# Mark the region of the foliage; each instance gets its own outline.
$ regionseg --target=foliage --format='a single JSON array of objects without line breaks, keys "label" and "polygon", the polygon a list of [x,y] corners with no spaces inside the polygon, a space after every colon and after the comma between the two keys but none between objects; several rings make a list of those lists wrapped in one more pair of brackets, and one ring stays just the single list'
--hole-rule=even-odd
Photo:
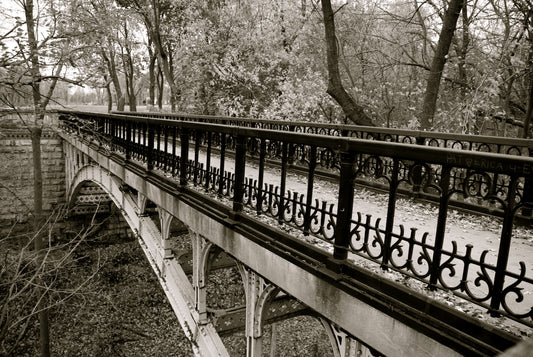
[{"label": "foliage", "polygon": [[[284,1],[260,3],[251,0],[231,1],[211,0],[206,2],[175,0],[97,0],[89,2],[75,2],[68,6],[55,0],[56,21],[70,34],[70,43],[76,50],[69,53],[67,62],[75,66],[78,79],[90,87],[114,89],[114,97],[107,102],[124,100],[133,104],[155,95],[147,92],[155,87],[156,79],[164,74],[167,85],[159,87],[160,98],[174,104],[175,110],[218,115],[249,116],[259,118],[343,122],[344,118],[340,110],[325,93],[328,82],[325,57],[324,28],[319,1],[314,0]],[[531,55],[532,51],[530,1],[489,0],[485,2],[467,1],[461,13],[444,68],[435,116],[432,123],[433,130],[480,134],[517,135],[527,110],[532,79]],[[378,126],[417,128],[428,75],[448,1],[363,1],[334,2],[334,7],[341,79],[349,95],[362,105]],[[0,36],[0,44],[4,46],[24,32],[24,21],[10,14],[14,28]],[[59,39],[49,42],[45,64],[59,63],[53,59],[66,58]],[[5,78],[19,77],[25,69],[14,64],[9,72],[2,72]],[[0,62],[19,56],[15,47],[8,47]]]}]

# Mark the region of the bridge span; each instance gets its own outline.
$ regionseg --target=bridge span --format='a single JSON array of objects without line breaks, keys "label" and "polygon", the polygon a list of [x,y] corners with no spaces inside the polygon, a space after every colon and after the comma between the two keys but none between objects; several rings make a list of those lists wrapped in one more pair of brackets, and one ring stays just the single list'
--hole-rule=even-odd
[{"label": "bridge span", "polygon": [[[515,344],[519,339],[358,265],[354,257],[366,258],[382,268],[419,281],[430,289],[447,289],[494,314],[504,315],[517,322],[531,325],[531,301],[520,291],[530,289],[533,283],[523,262],[517,268],[508,266],[514,219],[518,212],[532,206],[523,190],[533,176],[533,159],[529,158],[408,145],[187,121],[139,118],[134,116],[62,112],[61,117],[69,202],[80,202],[80,194],[94,195],[84,202],[97,203],[101,199],[110,199],[119,209],[137,237],[197,355],[214,356],[228,355],[218,333],[225,329],[215,320],[224,321],[229,329],[243,327],[247,341],[247,356],[261,356],[263,325],[284,315],[311,314],[319,318],[330,337],[336,356],[372,355],[377,356],[489,356],[498,354]],[[485,200],[502,212],[503,220],[497,260],[490,261],[483,252],[472,257],[472,246],[460,249],[445,236],[448,202],[452,195]],[[215,317],[207,304],[206,282],[211,268],[219,263],[221,256],[233,258],[245,283],[246,305],[243,309]],[[396,197],[398,189],[406,190],[415,186],[438,199],[438,222],[434,235],[417,235],[415,230],[405,233],[403,226],[394,222]],[[355,179],[369,176],[390,188],[385,227],[355,218],[353,203]],[[319,169],[338,173],[338,202],[326,206],[314,198],[315,172]],[[290,153],[306,169],[306,194],[289,192],[286,181]],[[173,231],[178,227],[187,227],[193,252],[186,258],[172,248]],[[264,172],[268,159],[279,160],[280,183],[277,189],[265,180]],[[253,161],[257,167],[257,179],[246,179],[246,163]],[[306,237],[312,237],[328,245],[329,250],[310,243]],[[498,192],[488,190],[495,179]],[[96,193],[86,189],[97,184]],[[232,162],[233,172],[226,172]]]}]

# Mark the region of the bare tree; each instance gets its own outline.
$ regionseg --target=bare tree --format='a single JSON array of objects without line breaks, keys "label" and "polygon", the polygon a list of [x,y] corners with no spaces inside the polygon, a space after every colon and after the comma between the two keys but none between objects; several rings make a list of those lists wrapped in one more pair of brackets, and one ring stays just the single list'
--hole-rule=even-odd
[{"label": "bare tree", "polygon": [[330,0],[322,0],[322,9],[324,21],[325,35],[327,50],[327,65],[329,77],[327,93],[340,105],[348,119],[354,123],[360,125],[367,125],[374,126],[372,119],[365,114],[363,107],[358,104],[346,91],[343,86],[339,70],[338,61],[338,46],[335,31],[334,11],[333,12]]},{"label": "bare tree", "polygon": [[[92,224],[82,230],[72,238],[53,243],[62,212],[57,212],[41,223],[41,228],[32,234],[29,239],[10,233],[0,239],[0,250],[2,254],[0,261],[0,355],[10,356],[16,354],[33,326],[34,317],[40,315],[54,306],[58,306],[74,296],[80,296],[85,286],[92,280],[98,269],[98,262],[94,271],[88,278],[71,286],[66,286],[62,281],[60,275],[68,266],[76,263],[77,257],[74,253],[97,226]],[[41,236],[46,236],[49,243],[46,247],[38,251],[33,248],[36,240],[41,240]],[[41,355],[49,354],[49,350],[42,350],[44,346],[41,335],[40,342]]]},{"label": "bare tree", "polygon": [[464,0],[451,0],[445,13],[442,27],[437,44],[428,76],[425,94],[420,117],[420,129],[427,130],[431,129],[433,119],[436,109],[437,101],[442,74],[449,50],[454,34],[458,18],[463,6]]},{"label": "bare tree", "polygon": [[[9,91],[14,93],[23,98],[29,97],[33,114],[30,119],[24,117],[17,111],[16,104],[10,101],[10,97],[2,93],[0,100],[6,105],[14,109],[18,114],[25,128],[30,132],[32,149],[33,187],[33,224],[35,235],[32,241],[36,256],[44,262],[46,258],[46,247],[42,238],[42,224],[44,219],[43,206],[43,181],[41,157],[41,139],[45,114],[47,108],[52,99],[52,95],[59,80],[63,79],[64,68],[68,57],[68,49],[70,41],[66,35],[65,22],[61,12],[56,7],[56,3],[52,2],[43,7],[36,8],[33,0],[16,1],[24,13],[24,20],[17,21],[17,35],[10,40],[17,45],[10,55],[3,57],[2,64],[5,73],[13,73],[13,69],[21,73],[19,75],[2,78],[1,85]],[[41,356],[50,356],[49,341],[49,328],[47,307],[43,299],[39,299],[36,311],[39,317]],[[44,32],[39,26],[44,22],[48,24],[47,28]],[[47,53],[45,62],[42,53]],[[41,288],[40,284],[36,283],[37,290]],[[46,67],[46,74],[43,74],[43,67]],[[3,34],[2,39],[8,38]],[[26,37],[22,36],[25,32]]]}]

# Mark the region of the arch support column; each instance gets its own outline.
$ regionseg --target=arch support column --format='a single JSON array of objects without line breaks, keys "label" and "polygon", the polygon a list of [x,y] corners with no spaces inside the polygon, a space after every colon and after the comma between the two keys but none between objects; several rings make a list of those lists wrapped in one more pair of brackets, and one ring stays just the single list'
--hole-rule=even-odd
[{"label": "arch support column", "polygon": [[147,197],[143,194],[139,192],[138,191],[137,197],[137,201],[138,213],[137,211],[138,216],[144,216],[146,213]]},{"label": "arch support column", "polygon": [[246,357],[260,357],[262,354],[262,346],[263,328],[264,314],[271,300],[279,294],[279,288],[268,281],[252,270],[239,263],[237,265],[241,274],[243,281],[246,298],[246,323],[245,327],[246,345]]},{"label": "arch support column", "polygon": [[194,289],[195,309],[198,315],[197,320],[199,324],[204,324],[208,323],[206,293],[208,276],[211,264],[217,257],[221,250],[198,233],[194,232],[190,232],[192,242],[193,260],[193,272],[192,283]]},{"label": "arch support column", "polygon": [[325,329],[331,343],[333,351],[335,357],[378,357],[383,356],[376,351],[370,349],[361,342],[347,333],[335,324],[321,317],[319,319]]},{"label": "arch support column", "polygon": [[169,259],[173,258],[173,254],[171,249],[170,240],[170,227],[173,217],[169,212],[160,207],[158,207],[161,231],[161,244],[164,251],[163,254],[164,259]]}]

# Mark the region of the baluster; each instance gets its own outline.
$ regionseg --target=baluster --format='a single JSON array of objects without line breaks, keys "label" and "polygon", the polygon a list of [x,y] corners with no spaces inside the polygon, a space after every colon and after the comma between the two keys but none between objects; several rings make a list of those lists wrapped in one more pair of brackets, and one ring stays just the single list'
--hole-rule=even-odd
[{"label": "baluster", "polygon": [[[524,203],[528,202],[533,205],[533,177],[527,175],[524,179],[524,186],[523,191],[522,200]],[[531,217],[533,213],[532,207],[530,206],[528,207],[523,207],[521,211],[521,214],[526,217]],[[529,157],[533,157],[533,148],[529,147],[528,150]]]},{"label": "baluster", "polygon": [[[420,163],[415,163],[414,167],[412,169],[413,185],[412,190],[416,197],[419,192],[420,192],[422,181],[422,173],[423,169],[421,165],[416,165]],[[419,145],[425,145],[425,137],[417,136],[416,139],[416,144]]]},{"label": "baluster", "polygon": [[125,126],[126,128],[126,137],[125,154],[125,158],[126,160],[130,160],[131,158],[132,144],[132,126],[130,121],[128,121]]},{"label": "baluster", "polygon": [[490,304],[490,311],[492,316],[497,316],[499,308],[501,303],[503,287],[505,278],[511,243],[513,224],[516,202],[517,187],[518,179],[514,174],[510,179],[507,200],[503,220],[501,235],[494,281],[492,296]]},{"label": "baluster", "polygon": [[463,261],[464,261],[464,265],[462,277],[460,283],[460,291],[464,292],[466,290],[468,282],[468,275],[471,263],[473,262],[471,255],[473,247],[473,246],[474,245],[468,244],[464,247],[466,247],[466,252]]},{"label": "baluster", "polygon": [[187,184],[187,167],[189,147],[189,130],[183,127],[180,133],[181,148],[180,167],[180,186],[185,187]]},{"label": "baluster", "polygon": [[260,145],[259,166],[258,171],[258,175],[257,194],[256,211],[258,215],[262,213],[263,192],[264,174],[265,163],[266,149],[266,139],[261,139]]},{"label": "baluster", "polygon": [[[110,120],[110,147],[111,151],[114,151],[115,149],[115,145],[116,141],[115,137],[116,125],[114,120]],[[100,146],[101,144],[100,140],[99,139],[98,142]]]},{"label": "baluster", "polygon": [[138,153],[137,159],[142,160],[143,158],[143,137],[144,127],[143,123],[139,123],[137,126],[137,137]]},{"label": "baluster", "polygon": [[278,221],[280,224],[283,223],[283,218],[285,202],[286,179],[288,163],[288,143],[283,141],[282,146],[282,150],[281,173],[280,191],[279,200],[279,204]]},{"label": "baluster", "polygon": [[210,176],[211,160],[211,139],[212,135],[211,131],[206,133],[207,137],[207,142],[206,159],[206,163],[205,174],[206,172],[205,187],[206,191],[210,190],[209,189],[210,181],[211,174]]},{"label": "baluster", "polygon": [[134,131],[133,133],[136,138],[134,141],[135,153],[135,158],[137,159],[141,159],[142,157],[141,137],[142,131],[142,123],[135,122],[134,127]]},{"label": "baluster", "polygon": [[235,146],[235,167],[234,188],[233,207],[233,211],[237,213],[243,211],[243,203],[244,187],[246,152],[245,137],[241,136],[237,136]]},{"label": "baluster", "polygon": [[339,260],[345,260],[347,257],[348,249],[350,242],[351,221],[352,219],[354,194],[355,168],[355,154],[351,152],[340,152],[340,173],[337,212],[337,219],[335,227],[334,239],[334,247],[333,258]]},{"label": "baluster", "polygon": [[193,181],[194,185],[197,185],[198,181],[198,177],[199,159],[199,152],[200,146],[201,134],[199,130],[195,130],[195,137],[194,158],[194,166]]},{"label": "baluster", "polygon": [[[288,145],[288,164],[290,165],[294,165],[295,145],[291,143],[289,144]],[[292,132],[296,131],[295,130],[295,126],[294,125],[290,125],[289,127],[289,131]]]},{"label": "baluster", "polygon": [[224,176],[223,178],[225,166],[225,159],[226,139],[226,135],[225,133],[221,133],[220,152],[220,177],[219,182],[218,193],[219,195],[223,195],[224,182]]},{"label": "baluster", "polygon": [[118,125],[117,136],[119,139],[118,141],[121,148],[124,148],[124,143],[126,136],[125,123],[127,122],[124,120],[118,120],[117,123]]},{"label": "baluster", "polygon": [[148,139],[147,152],[146,158],[147,162],[147,169],[149,170],[153,170],[154,166],[154,155],[153,151],[154,145],[154,135],[155,137],[154,129],[153,125],[149,125],[147,122]]},{"label": "baluster", "polygon": [[388,206],[387,210],[386,223],[386,228],[384,246],[382,263],[381,268],[386,270],[389,263],[390,257],[390,250],[392,238],[392,234],[394,223],[396,196],[398,183],[399,163],[399,159],[394,158],[389,189]]},{"label": "baluster", "polygon": [[172,175],[176,175],[178,167],[178,163],[176,159],[176,149],[177,145],[178,129],[175,125],[173,128],[172,139]]},{"label": "baluster", "polygon": [[315,173],[317,162],[317,147],[313,145],[310,149],[309,167],[308,174],[307,192],[306,201],[306,208],[304,218],[304,223],[303,230],[305,235],[309,235],[310,228],[311,222],[311,213],[313,196],[314,180]]},{"label": "baluster", "polygon": [[160,167],[160,156],[161,152],[160,150],[161,134],[160,136],[161,129],[159,125],[155,125],[154,129],[156,134],[154,140],[155,140],[153,148],[155,154],[154,157],[154,162],[155,160],[154,166],[156,167]]},{"label": "baluster", "polygon": [[165,171],[169,169],[169,164],[168,145],[168,137],[169,133],[168,133],[170,128],[169,127],[165,127],[164,130],[164,169]]},{"label": "baluster", "polygon": [[429,286],[430,289],[435,290],[437,284],[440,272],[440,265],[444,240],[446,223],[448,208],[450,189],[449,187],[450,183],[450,179],[451,167],[447,165],[443,165],[442,168],[440,186],[439,184],[441,190],[440,195],[439,208],[434,248]]}]

